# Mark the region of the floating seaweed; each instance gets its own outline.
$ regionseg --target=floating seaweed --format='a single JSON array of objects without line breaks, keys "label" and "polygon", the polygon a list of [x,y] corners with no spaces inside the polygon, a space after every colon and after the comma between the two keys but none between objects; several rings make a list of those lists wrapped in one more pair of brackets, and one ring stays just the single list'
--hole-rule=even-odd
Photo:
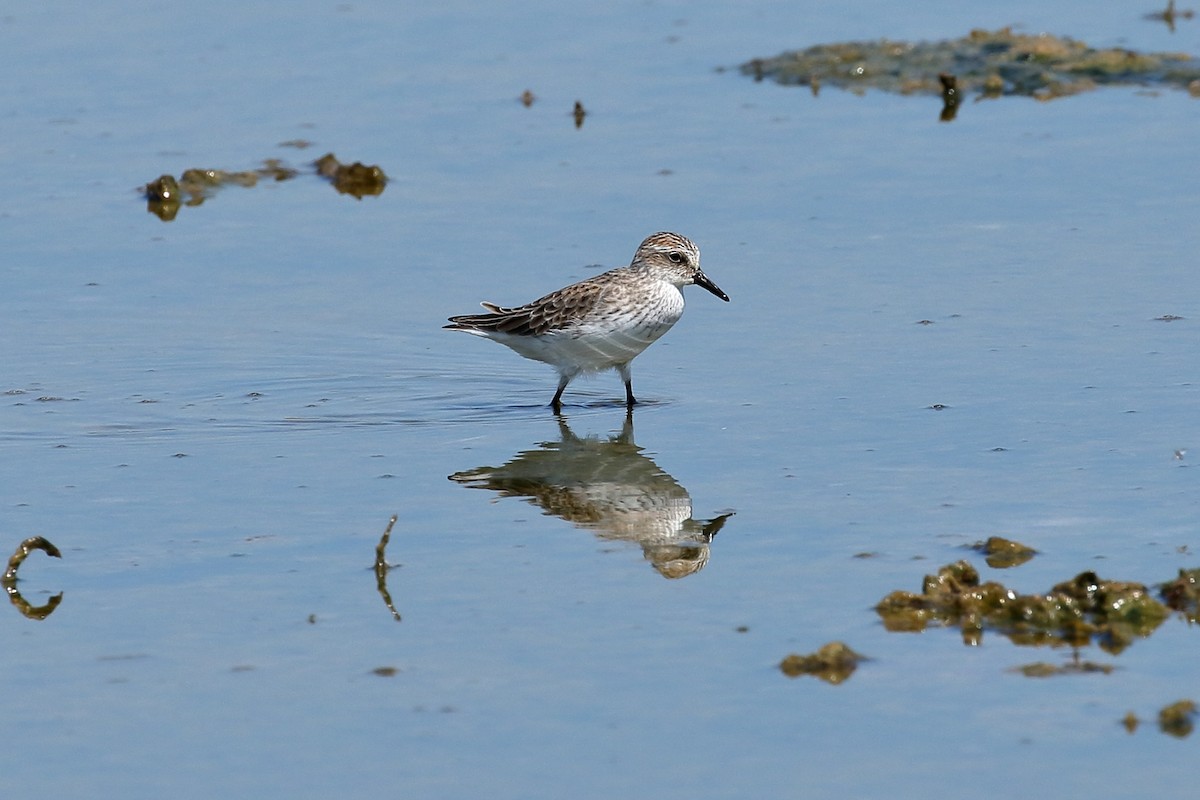
[{"label": "floating seaweed", "polygon": [[1045,662],[1036,662],[1019,666],[1012,670],[1028,677],[1047,677],[1063,675],[1094,674],[1109,674],[1115,669],[1113,665],[1093,662],[1079,659],[1077,652],[1072,660],[1064,664],[1052,664]]},{"label": "floating seaweed", "polygon": [[814,653],[806,655],[791,654],[784,658],[778,667],[786,676],[794,678],[804,675],[811,675],[831,684],[840,684],[851,676],[861,661],[867,660],[866,657],[854,651],[843,643],[835,641],[825,644]]},{"label": "floating seaweed", "polygon": [[[1164,706],[1158,713],[1157,719],[1160,732],[1178,738],[1185,738],[1193,732],[1195,719],[1199,710],[1196,702],[1189,699],[1184,699]],[[1138,729],[1142,721],[1133,711],[1129,711],[1121,718],[1120,723],[1130,735],[1134,734]]]},{"label": "floating seaweed", "polygon": [[1093,572],[1086,571],[1040,595],[1022,595],[995,581],[982,582],[975,568],[965,560],[944,566],[934,575],[926,575],[920,594],[897,590],[886,596],[875,608],[888,631],[920,631],[931,625],[959,626],[965,644],[978,646],[986,628],[998,632],[1019,645],[1086,646],[1094,642],[1107,652],[1118,655],[1138,638],[1148,637],[1170,614],[1170,608],[1154,598],[1144,584],[1102,579]]},{"label": "floating seaweed", "polygon": [[[248,188],[256,186],[262,180],[280,182],[290,180],[300,175],[300,171],[279,159],[264,159],[262,166],[252,170],[234,171],[195,168],[185,169],[178,179],[167,173],[140,188],[147,203],[147,210],[165,221],[172,221],[182,206],[199,206],[224,187],[234,186]],[[386,184],[386,176],[378,166],[367,167],[357,162],[351,165],[341,165],[331,152],[312,165],[317,173],[329,179],[340,193],[350,194],[360,199],[364,196],[381,194]],[[301,140],[280,145],[301,147]]]},{"label": "floating seaweed", "polygon": [[989,567],[1000,569],[1020,566],[1033,558],[1038,552],[1034,549],[1021,543],[1001,537],[993,536],[982,542],[977,543],[971,547],[985,555],[985,561]]},{"label": "floating seaweed", "polygon": [[1193,732],[1195,718],[1197,714],[1197,705],[1194,701],[1185,699],[1168,705],[1160,710],[1158,717],[1159,728],[1162,732],[1177,738],[1185,738]]},{"label": "floating seaweed", "polygon": [[768,77],[782,84],[811,86],[815,94],[818,87],[830,85],[859,93],[872,89],[903,94],[941,95],[947,108],[956,108],[965,92],[984,97],[1016,95],[1048,100],[1073,95],[1105,85],[1162,86],[1185,89],[1200,97],[1200,60],[1182,53],[1142,53],[1122,48],[1094,48],[1081,41],[1047,34],[1023,34],[1006,27],[997,31],[975,30],[958,39],[931,42],[877,41],[825,44],[741,64],[740,71],[758,81]]},{"label": "floating seaweed", "polygon": [[1200,569],[1185,570],[1181,569],[1177,578],[1160,586],[1160,594],[1169,608],[1182,614],[1189,622],[1194,623],[1200,622]]},{"label": "floating seaweed", "polygon": [[386,186],[387,176],[378,165],[365,165],[358,161],[348,165],[340,163],[333,153],[328,153],[313,163],[319,175],[328,178],[339,193],[350,195],[360,200],[365,196],[379,196]]}]

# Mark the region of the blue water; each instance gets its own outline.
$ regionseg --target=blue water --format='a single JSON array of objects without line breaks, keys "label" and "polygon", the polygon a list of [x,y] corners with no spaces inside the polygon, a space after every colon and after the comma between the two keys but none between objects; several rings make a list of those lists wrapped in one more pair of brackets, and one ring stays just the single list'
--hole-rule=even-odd
[{"label": "blue water", "polygon": [[[62,591],[62,603],[42,622],[0,612],[7,791],[14,796],[500,797],[923,797],[951,786],[959,797],[1185,795],[1195,782],[1190,747],[1157,731],[1157,709],[1200,692],[1192,661],[1194,630],[1175,618],[1116,658],[1089,647],[1080,656],[1118,667],[1112,674],[1028,680],[1010,669],[1034,661],[1067,662],[1071,653],[1017,647],[995,633],[969,649],[955,630],[887,634],[871,608],[892,589],[918,590],[924,576],[988,536],[1009,535],[1041,551],[1019,570],[982,572],[1023,592],[1041,592],[1083,570],[1153,584],[1196,564],[1197,214],[1193,152],[1197,101],[1183,93],[1112,89],[1043,104],[1021,98],[964,104],[953,124],[938,123],[938,100],[777,87],[716,68],[825,41],[957,37],[971,28],[1017,24],[1111,46],[1200,53],[1200,22],[1181,21],[1175,33],[1121,4],[959,4],[918,9],[889,5],[628,3],[569,11],[556,4],[399,6],[384,3],[190,6],[126,2],[86,9],[63,3],[19,4],[0,17],[0,96],[1,198],[0,553],[37,534],[63,549],[61,562],[35,552],[21,568],[20,592],[35,605]],[[626,421],[615,373],[572,384],[563,429],[547,409],[555,374],[485,341],[440,330],[445,318],[486,300],[515,304],[629,259],[642,237],[662,228],[690,235],[731,304],[691,290],[685,319],[633,364],[639,406],[626,445],[612,444]],[[270,157],[301,167],[326,152],[383,168],[391,178],[382,196],[353,200],[314,176],[223,191],[166,224],[146,211],[138,186],[191,167],[251,170]],[[668,581],[651,564],[662,543],[631,536],[605,509],[635,502],[682,547],[704,547],[704,568]],[[836,639],[871,657],[842,686],[783,677],[776,664]],[[510,497],[448,476],[575,448],[598,454],[539,468],[536,484]],[[386,589],[399,621],[376,584],[375,546],[394,513]],[[683,523],[732,513],[709,543]],[[1130,710],[1144,721],[1132,737],[1118,723]],[[576,99],[590,112],[579,130],[570,116]]]}]

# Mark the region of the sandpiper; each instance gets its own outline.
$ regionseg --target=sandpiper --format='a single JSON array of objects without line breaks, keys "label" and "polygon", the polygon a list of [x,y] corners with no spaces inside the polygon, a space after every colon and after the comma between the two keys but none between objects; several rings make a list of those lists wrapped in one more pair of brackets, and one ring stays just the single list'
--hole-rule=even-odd
[{"label": "sandpiper", "polygon": [[689,284],[699,285],[728,303],[729,297],[701,271],[699,248],[690,240],[676,233],[660,232],[647,237],[638,248],[629,266],[618,268],[558,290],[523,306],[503,307],[486,301],[480,304],[490,313],[450,317],[445,328],[464,331],[500,342],[526,358],[547,363],[558,371],[560,378],[551,406],[555,412],[561,411],[563,391],[578,374],[613,368],[619,372],[626,388],[626,405],[632,407],[636,403],[631,384],[630,362],[681,319],[685,301],[679,288]]}]

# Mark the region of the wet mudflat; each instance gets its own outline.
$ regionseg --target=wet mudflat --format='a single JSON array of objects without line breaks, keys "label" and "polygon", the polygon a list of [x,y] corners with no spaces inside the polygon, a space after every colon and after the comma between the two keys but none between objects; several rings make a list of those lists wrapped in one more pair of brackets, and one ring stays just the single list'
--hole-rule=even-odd
[{"label": "wet mudflat", "polygon": [[[1199,100],[1171,85],[1104,86],[1047,102],[966,94],[949,122],[938,95],[820,90],[753,81],[729,66],[836,42],[950,41],[972,29],[1066,36],[1100,50],[1200,54],[1200,24],[1082,3],[913,9],[763,3],[723,10],[640,4],[580,11],[445,4],[427,12],[361,4],[301,6],[284,19],[250,7],[23,8],[0,18],[0,59],[25,77],[4,87],[9,173],[0,212],[3,235],[0,558],[19,552],[1,619],[6,785],[14,795],[557,797],[923,796],[951,784],[959,796],[1185,794],[1194,786],[1196,473],[1198,195],[1188,166]],[[623,263],[653,230],[678,230],[701,245],[704,270],[733,300],[692,292],[682,322],[632,364],[641,405],[627,416],[615,373],[573,383],[561,418],[548,411],[554,371],[440,326],[482,300],[509,305]],[[199,192],[166,216],[148,207],[147,184],[195,168]]]}]

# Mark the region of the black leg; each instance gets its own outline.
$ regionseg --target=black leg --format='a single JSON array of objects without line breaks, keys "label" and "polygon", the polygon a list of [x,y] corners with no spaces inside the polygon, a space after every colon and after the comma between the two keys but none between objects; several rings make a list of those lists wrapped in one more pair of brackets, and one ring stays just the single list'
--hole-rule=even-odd
[{"label": "black leg", "polygon": [[569,378],[561,378],[556,392],[551,402],[551,407],[555,414],[561,413],[562,404],[561,399],[566,387],[569,382]]},{"label": "black leg", "polygon": [[626,392],[626,406],[631,409],[637,402],[632,390],[631,371],[629,362],[615,366],[624,384]]}]

